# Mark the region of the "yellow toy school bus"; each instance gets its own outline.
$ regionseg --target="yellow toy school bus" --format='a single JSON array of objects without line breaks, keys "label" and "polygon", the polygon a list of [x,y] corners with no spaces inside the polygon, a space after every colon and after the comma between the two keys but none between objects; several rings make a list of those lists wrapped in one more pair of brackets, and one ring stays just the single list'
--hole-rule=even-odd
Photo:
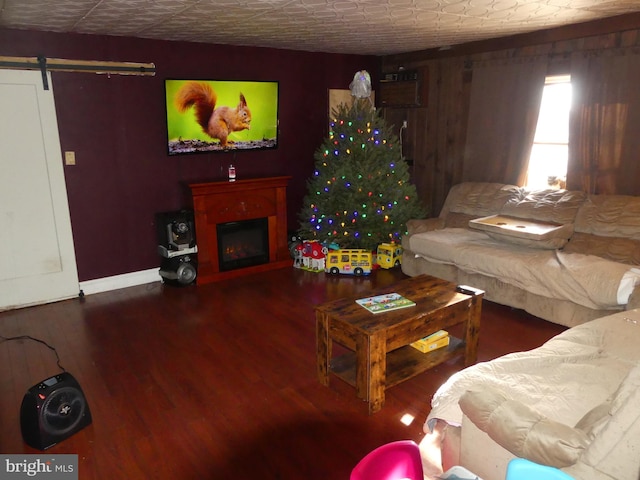
[{"label": "yellow toy school bus", "polygon": [[343,273],[358,276],[370,274],[372,270],[373,256],[370,251],[363,249],[341,249],[337,250],[329,250],[326,257],[325,272],[333,274]]},{"label": "yellow toy school bus", "polygon": [[400,265],[402,261],[402,257],[403,249],[401,245],[389,243],[383,243],[378,246],[376,255],[377,259],[377,264],[382,268],[389,269]]}]

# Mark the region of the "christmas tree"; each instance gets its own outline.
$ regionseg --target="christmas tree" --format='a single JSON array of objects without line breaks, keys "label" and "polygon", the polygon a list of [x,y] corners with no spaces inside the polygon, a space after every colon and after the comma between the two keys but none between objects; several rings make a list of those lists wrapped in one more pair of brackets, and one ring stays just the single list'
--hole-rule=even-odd
[{"label": "christmas tree", "polygon": [[351,107],[343,103],[333,111],[329,134],[315,154],[315,167],[313,175],[307,182],[308,189],[299,217],[301,226],[299,234],[302,239],[336,244],[343,248],[361,248],[373,250],[382,242],[399,242],[406,229],[406,222],[412,218],[422,218],[425,212],[418,202],[415,186],[410,183],[408,166],[402,155],[399,140],[377,110],[373,109],[368,99],[355,99]]}]

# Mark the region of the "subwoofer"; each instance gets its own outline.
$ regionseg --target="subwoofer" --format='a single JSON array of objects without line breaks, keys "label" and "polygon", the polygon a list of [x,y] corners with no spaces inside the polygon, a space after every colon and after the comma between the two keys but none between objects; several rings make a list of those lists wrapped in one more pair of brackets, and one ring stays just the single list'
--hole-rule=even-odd
[{"label": "subwoofer", "polygon": [[195,255],[184,254],[184,255],[175,256],[170,258],[163,258],[162,261],[159,273],[165,283],[170,285],[179,286],[186,286],[191,284],[195,281],[197,274],[197,260]]},{"label": "subwoofer", "polygon": [[82,390],[76,379],[69,372],[64,372],[44,380],[30,388],[25,395],[22,402],[20,412],[21,431],[25,443],[34,448],[44,450],[67,438],[91,424],[92,419],[88,403]]}]

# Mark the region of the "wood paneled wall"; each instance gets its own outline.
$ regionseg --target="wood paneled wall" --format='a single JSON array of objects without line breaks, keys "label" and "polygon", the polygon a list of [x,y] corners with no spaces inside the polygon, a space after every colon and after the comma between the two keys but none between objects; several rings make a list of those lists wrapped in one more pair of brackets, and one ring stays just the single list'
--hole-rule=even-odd
[{"label": "wood paneled wall", "polygon": [[383,57],[381,66],[383,74],[403,69],[428,69],[428,104],[415,107],[385,109],[385,116],[392,122],[398,119],[409,120],[404,136],[405,157],[413,161],[413,179],[419,194],[431,216],[438,216],[450,187],[461,181],[473,66],[474,62],[508,59],[524,59],[535,56],[549,56],[549,74],[566,71],[570,54],[582,51],[598,51],[634,47],[640,47],[640,14],[635,13],[602,20],[509,37],[454,46],[448,49],[427,50]]}]

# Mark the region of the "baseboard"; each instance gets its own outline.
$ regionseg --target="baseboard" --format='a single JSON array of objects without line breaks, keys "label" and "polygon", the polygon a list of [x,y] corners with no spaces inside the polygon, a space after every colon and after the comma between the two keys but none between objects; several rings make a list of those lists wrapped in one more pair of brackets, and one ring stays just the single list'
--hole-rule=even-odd
[{"label": "baseboard", "polygon": [[162,281],[158,268],[134,272],[80,282],[80,290],[85,295],[89,295],[118,289]]}]

